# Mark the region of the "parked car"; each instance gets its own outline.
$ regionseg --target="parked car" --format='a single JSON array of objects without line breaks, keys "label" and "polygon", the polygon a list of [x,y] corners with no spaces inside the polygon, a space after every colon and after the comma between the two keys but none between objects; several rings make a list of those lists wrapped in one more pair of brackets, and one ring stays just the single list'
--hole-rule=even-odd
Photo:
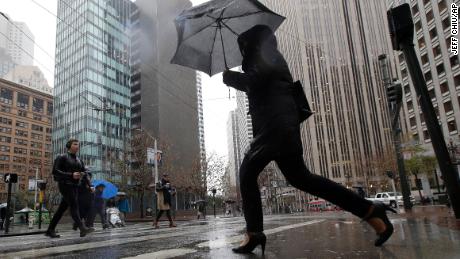
[{"label": "parked car", "polygon": [[[374,198],[366,198],[367,200],[381,202],[394,208],[396,208],[396,204],[401,205],[403,205],[403,198],[401,193],[397,192],[396,193],[392,192],[384,192],[380,193],[377,193]],[[414,199],[411,195],[410,197],[411,203],[414,204],[415,202],[415,197]]]}]

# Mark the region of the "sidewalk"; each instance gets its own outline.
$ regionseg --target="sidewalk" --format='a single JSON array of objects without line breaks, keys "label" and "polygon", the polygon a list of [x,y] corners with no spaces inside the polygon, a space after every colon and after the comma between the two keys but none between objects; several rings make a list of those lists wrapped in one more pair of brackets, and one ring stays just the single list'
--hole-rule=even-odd
[{"label": "sidewalk", "polygon": [[421,219],[426,220],[437,225],[448,228],[454,230],[460,230],[460,220],[456,219],[452,209],[444,205],[430,205],[426,206],[414,206],[411,211],[400,214],[402,216],[409,219]]}]

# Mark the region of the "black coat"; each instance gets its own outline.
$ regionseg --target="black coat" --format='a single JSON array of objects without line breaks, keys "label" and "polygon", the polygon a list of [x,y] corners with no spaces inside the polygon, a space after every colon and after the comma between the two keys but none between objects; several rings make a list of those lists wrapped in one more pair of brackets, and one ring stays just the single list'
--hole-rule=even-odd
[{"label": "black coat", "polygon": [[251,145],[251,151],[255,152],[263,150],[268,150],[271,154],[302,153],[302,146],[300,138],[300,124],[297,111],[297,107],[292,94],[293,80],[287,64],[283,56],[277,49],[276,39],[273,33],[268,27],[257,26],[252,29],[240,35],[238,41],[243,55],[242,68],[244,73],[229,71],[224,72],[224,83],[241,91],[246,92],[249,102],[249,112],[251,116],[253,125],[254,139]]},{"label": "black coat", "polygon": [[85,168],[84,163],[74,154],[68,153],[64,154],[58,156],[55,160],[53,166],[53,172],[54,180],[60,183],[77,186],[82,182],[87,181],[86,177],[82,178],[82,181],[73,179],[73,172],[85,172]]}]

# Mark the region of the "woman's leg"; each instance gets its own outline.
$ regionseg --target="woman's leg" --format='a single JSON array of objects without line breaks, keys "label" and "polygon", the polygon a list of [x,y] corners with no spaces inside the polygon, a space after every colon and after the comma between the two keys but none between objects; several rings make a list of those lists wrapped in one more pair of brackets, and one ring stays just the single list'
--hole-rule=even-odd
[{"label": "woman's leg", "polygon": [[361,218],[365,217],[373,204],[372,202],[360,197],[359,195],[351,191],[339,184],[321,176],[310,173],[310,172],[305,165],[302,155],[295,155],[293,156],[287,156],[276,159],[276,161],[283,174],[291,185],[296,188],[322,198]]},{"label": "woman's leg", "polygon": [[163,213],[163,210],[159,210],[159,211],[156,218],[156,222],[158,222],[161,217]]},{"label": "woman's leg", "polygon": [[261,152],[252,153],[251,151],[246,154],[241,165],[239,174],[240,178],[240,187],[243,204],[243,209],[247,227],[247,232],[263,232],[263,218],[261,200],[257,179],[260,173],[271,160],[268,155]]}]

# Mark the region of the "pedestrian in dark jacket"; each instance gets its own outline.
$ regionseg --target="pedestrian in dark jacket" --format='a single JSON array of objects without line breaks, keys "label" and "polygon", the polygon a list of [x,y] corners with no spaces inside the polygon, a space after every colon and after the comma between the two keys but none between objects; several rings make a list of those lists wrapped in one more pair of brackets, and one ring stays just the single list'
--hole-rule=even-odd
[{"label": "pedestrian in dark jacket", "polygon": [[84,164],[77,156],[79,149],[79,142],[75,139],[71,139],[66,143],[67,153],[60,155],[55,159],[53,166],[53,174],[54,180],[58,182],[58,187],[62,196],[62,200],[56,212],[51,221],[47,231],[46,231],[45,235],[53,238],[61,237],[55,233],[55,229],[64,212],[70,207],[70,213],[74,222],[80,230],[80,236],[83,237],[94,230],[85,227],[81,220],[78,203],[78,186],[86,181],[83,177],[85,173],[85,168]]},{"label": "pedestrian in dark jacket", "polygon": [[258,175],[271,160],[275,161],[290,184],[299,189],[325,199],[366,220],[375,228],[379,236],[375,244],[380,246],[393,234],[393,228],[386,215],[388,208],[381,204],[375,205],[342,186],[326,178],[310,173],[303,160],[303,151],[300,133],[300,121],[295,100],[292,93],[293,79],[283,55],[278,51],[276,37],[269,27],[262,25],[258,25],[238,36],[238,43],[243,57],[242,66],[243,73],[231,71],[225,71],[223,75],[224,83],[246,93],[249,100],[249,110],[252,120],[254,138],[240,168],[240,186],[247,229],[244,242],[238,247],[232,250],[237,253],[250,253],[259,243],[264,251],[266,241],[266,237],[263,232],[263,219],[260,193],[257,182]]},{"label": "pedestrian in dark jacket", "polygon": [[93,206],[91,212],[91,218],[89,222],[90,226],[93,227],[96,216],[99,215],[101,220],[101,222],[103,229],[109,228],[108,227],[106,216],[106,212],[105,201],[103,197],[102,196],[105,188],[105,184],[100,184],[95,187],[94,199]]},{"label": "pedestrian in dark jacket", "polygon": [[166,212],[167,217],[169,221],[170,222],[169,227],[176,227],[176,225],[173,220],[171,216],[171,202],[172,196],[176,195],[175,194],[175,191],[171,188],[171,184],[169,180],[168,174],[164,173],[162,178],[157,187],[156,186],[157,198],[157,205],[158,213],[153,224],[154,228],[159,228],[159,220],[164,212]]}]

